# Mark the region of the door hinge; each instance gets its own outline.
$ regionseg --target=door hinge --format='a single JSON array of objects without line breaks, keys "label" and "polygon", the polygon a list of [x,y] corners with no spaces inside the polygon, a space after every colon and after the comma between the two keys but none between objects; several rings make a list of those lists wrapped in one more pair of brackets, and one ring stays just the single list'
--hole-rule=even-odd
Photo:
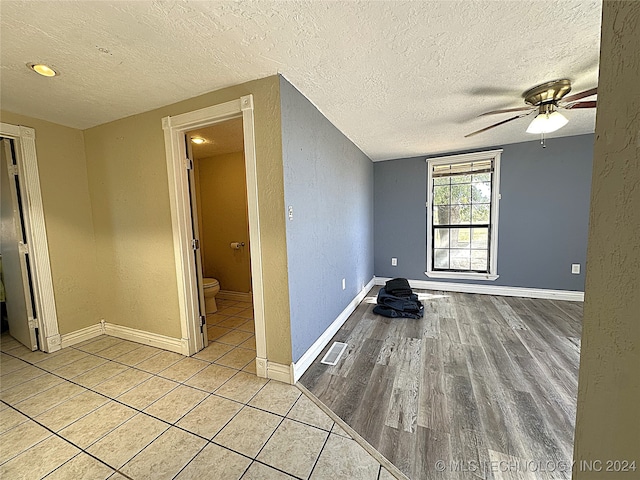
[{"label": "door hinge", "polygon": [[200,329],[202,333],[206,324],[206,316],[202,315],[198,318],[200,318]]},{"label": "door hinge", "polygon": [[185,158],[185,166],[187,170],[192,170],[193,168],[193,160],[188,158]]},{"label": "door hinge", "polygon": [[199,248],[199,240],[197,239],[192,239],[192,249],[194,250],[198,250]]},{"label": "door hinge", "polygon": [[28,244],[22,243],[24,242],[19,242],[18,245],[18,250],[20,254],[27,254],[29,253],[29,249]]},{"label": "door hinge", "polygon": [[37,319],[33,318],[29,318],[28,320],[28,324],[29,328],[34,328],[34,329],[38,327],[38,324]]},{"label": "door hinge", "polygon": [[16,165],[8,165],[8,174],[11,175],[17,176],[18,174],[18,166]]}]

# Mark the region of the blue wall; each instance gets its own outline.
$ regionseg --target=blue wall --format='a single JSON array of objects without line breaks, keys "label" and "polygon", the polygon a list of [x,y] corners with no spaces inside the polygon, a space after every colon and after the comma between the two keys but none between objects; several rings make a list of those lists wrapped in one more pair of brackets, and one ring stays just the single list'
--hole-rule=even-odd
[{"label": "blue wall", "polygon": [[[282,76],[280,85],[285,199],[285,207],[293,206],[293,220],[286,219],[286,231],[293,361],[297,361],[322,334],[359,292],[373,277],[373,162],[325,118],[314,106],[287,81]],[[342,278],[346,278],[346,289],[342,290]]]},{"label": "blue wall", "polygon": [[[450,282],[583,291],[588,225],[594,135],[577,136],[547,139],[547,148],[543,149],[538,140],[503,146],[501,168],[498,252],[498,280],[492,281],[440,280]],[[426,157],[411,158],[374,163],[374,201],[375,275],[382,277],[403,277],[415,280],[438,280],[426,277],[426,184],[427,172]],[[571,274],[571,263],[581,263],[580,275]],[[391,267],[391,257],[398,257],[398,267]]]}]

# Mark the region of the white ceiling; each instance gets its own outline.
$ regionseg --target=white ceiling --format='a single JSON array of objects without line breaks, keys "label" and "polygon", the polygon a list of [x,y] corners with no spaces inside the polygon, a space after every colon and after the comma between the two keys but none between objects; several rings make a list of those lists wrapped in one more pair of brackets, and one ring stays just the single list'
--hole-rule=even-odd
[{"label": "white ceiling", "polygon": [[[477,119],[473,117],[487,110],[524,105],[520,94],[531,86],[558,78],[570,78],[574,93],[597,85],[601,1],[542,0],[380,1],[244,2],[192,1],[1,1],[0,6],[1,32],[1,108],[83,129],[239,83],[280,72],[322,111],[327,118],[374,160],[379,160],[477,148],[535,139],[526,133],[527,117],[465,140],[463,135],[507,118],[509,114]],[[560,136],[594,132],[595,110],[566,111],[570,124],[556,133]],[[26,68],[27,62],[43,62],[54,66],[62,75],[52,79],[41,78]]]}]

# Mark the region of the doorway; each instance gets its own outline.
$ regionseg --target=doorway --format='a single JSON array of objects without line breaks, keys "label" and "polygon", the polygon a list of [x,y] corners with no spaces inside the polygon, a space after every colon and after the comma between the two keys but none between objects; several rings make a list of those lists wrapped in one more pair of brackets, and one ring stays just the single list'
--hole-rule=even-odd
[{"label": "doorway", "polygon": [[[200,246],[197,200],[192,204],[190,192],[196,181],[192,143],[186,140],[202,129],[236,123],[242,126],[243,158],[246,175],[245,183],[247,204],[248,236],[244,246],[234,247],[239,261],[245,255],[250,265],[249,290],[244,292],[223,291],[227,286],[224,281],[220,285],[223,292],[220,302],[226,308],[234,308],[228,302],[237,302],[245,299],[233,298],[233,294],[244,294],[252,300],[255,335],[256,373],[266,378],[266,349],[262,273],[263,252],[261,248],[257,188],[253,106],[253,97],[248,95],[237,100],[172,117],[163,117],[163,127],[165,134],[175,256],[183,337],[188,355],[194,354],[208,345],[206,318],[202,307],[205,303],[202,281],[205,271],[202,267],[202,254]],[[232,243],[243,243],[242,237],[233,240],[227,237],[229,250]],[[244,306],[245,315],[248,307]],[[226,293],[232,296],[225,298]]]}]

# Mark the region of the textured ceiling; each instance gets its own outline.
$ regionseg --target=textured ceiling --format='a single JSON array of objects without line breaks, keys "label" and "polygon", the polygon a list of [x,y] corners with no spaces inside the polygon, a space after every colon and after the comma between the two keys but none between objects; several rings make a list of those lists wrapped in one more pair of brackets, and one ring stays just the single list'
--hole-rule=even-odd
[{"label": "textured ceiling", "polygon": [[237,118],[218,123],[211,126],[194,130],[187,133],[187,137],[191,138],[196,137],[204,138],[205,143],[201,144],[191,144],[193,154],[193,158],[197,160],[209,157],[231,153],[240,152],[244,150],[244,141],[243,134],[242,117]]},{"label": "textured ceiling", "polygon": [[[465,140],[465,134],[509,117],[474,118],[483,111],[522,105],[521,92],[534,85],[557,78],[570,78],[574,93],[597,85],[601,5],[599,1],[500,1],[478,0],[448,1],[314,1],[310,2],[70,1],[19,2],[4,0],[0,3],[1,37],[1,108],[78,128],[90,127],[238,83],[279,73],[288,79],[373,160],[413,156],[519,142],[535,138],[525,133],[528,117]],[[594,132],[595,110],[576,110],[565,113],[571,122],[556,135],[571,135]],[[54,79],[40,78],[24,66],[29,62],[47,62],[62,73]]]}]

